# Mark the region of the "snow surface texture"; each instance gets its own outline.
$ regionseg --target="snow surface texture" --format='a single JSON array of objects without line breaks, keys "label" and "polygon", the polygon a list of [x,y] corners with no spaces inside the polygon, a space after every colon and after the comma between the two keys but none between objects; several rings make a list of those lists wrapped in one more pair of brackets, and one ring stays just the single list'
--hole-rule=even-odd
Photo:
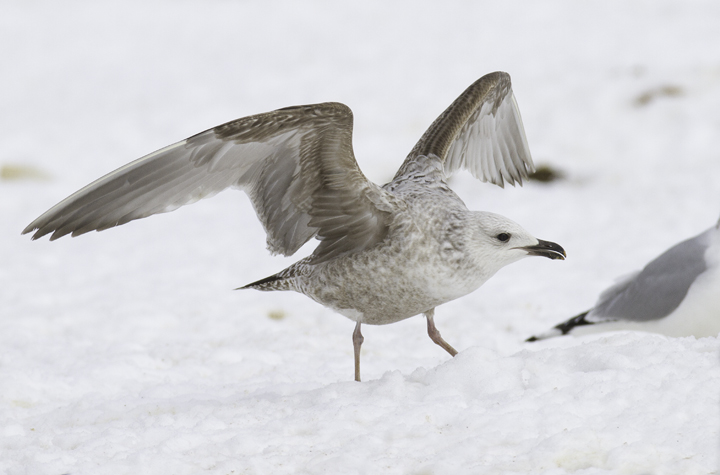
[{"label": "snow surface texture", "polygon": [[[313,2],[248,3],[189,1],[175,2],[3,2],[0,29],[2,65],[0,167],[0,293],[0,474],[275,474],[292,473],[717,474],[720,443],[720,365],[717,338],[674,338],[642,333],[614,333],[525,344],[522,340],[588,308],[616,276],[638,269],[669,246],[708,227],[720,212],[720,61],[720,4],[712,1],[537,2]],[[126,162],[224,121],[289,105],[335,100],[348,104],[355,113],[355,152],[362,170],[375,182],[387,182],[426,127],[471,82],[494,69],[510,72],[535,162],[550,164],[566,174],[563,181],[502,190],[459,173],[452,185],[470,207],[506,215],[540,237],[562,244],[569,260],[527,259],[504,269],[477,292],[436,309],[437,328],[460,353],[454,360],[428,339],[422,317],[383,327],[363,327],[363,383],[352,382],[352,322],[300,295],[230,290],[273,273],[298,258],[270,257],[264,250],[264,235],[244,194],[231,191],[171,213],[73,239],[31,241],[19,232],[35,217],[75,190]]]}]

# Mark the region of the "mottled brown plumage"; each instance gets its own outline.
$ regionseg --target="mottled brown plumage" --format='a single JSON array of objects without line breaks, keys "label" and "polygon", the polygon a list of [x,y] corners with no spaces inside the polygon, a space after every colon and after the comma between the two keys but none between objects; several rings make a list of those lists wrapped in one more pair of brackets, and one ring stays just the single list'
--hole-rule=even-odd
[{"label": "mottled brown plumage", "polygon": [[33,240],[50,233],[52,240],[68,234],[75,236],[93,230],[102,230],[150,215],[168,211],[234,186],[246,191],[265,230],[269,251],[290,256],[313,236],[321,242],[312,254],[277,274],[243,287],[261,290],[295,290],[358,322],[353,335],[356,380],[360,380],[359,351],[362,343],[361,324],[387,324],[422,313],[427,316],[429,337],[452,355],[457,353],[440,335],[433,322],[434,307],[475,290],[501,267],[530,254],[562,259],[565,253],[559,245],[537,240],[514,222],[492,213],[470,212],[445,182],[448,175],[462,167],[478,178],[500,185],[520,183],[534,169],[508,75],[500,72],[486,75],[470,86],[428,129],[400,167],[393,181],[381,187],[367,180],[358,167],[352,148],[352,112],[339,102],[290,107],[229,122],[138,159],[81,189],[33,221],[22,233],[34,232]]}]

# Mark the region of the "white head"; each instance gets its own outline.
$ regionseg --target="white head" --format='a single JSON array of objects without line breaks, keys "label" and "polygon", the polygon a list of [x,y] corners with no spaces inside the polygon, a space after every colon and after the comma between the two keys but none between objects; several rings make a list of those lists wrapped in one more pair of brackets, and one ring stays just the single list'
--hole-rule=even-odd
[{"label": "white head", "polygon": [[518,224],[503,216],[488,212],[470,212],[469,227],[470,236],[466,236],[467,248],[475,261],[482,265],[486,272],[493,274],[502,267],[528,256],[542,256],[552,259],[564,259],[566,255],[562,247],[555,243],[537,239]]}]

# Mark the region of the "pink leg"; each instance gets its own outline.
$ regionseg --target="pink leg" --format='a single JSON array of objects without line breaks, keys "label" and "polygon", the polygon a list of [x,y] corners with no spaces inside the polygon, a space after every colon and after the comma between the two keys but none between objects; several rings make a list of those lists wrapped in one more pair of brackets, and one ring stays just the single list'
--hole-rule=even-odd
[{"label": "pink leg", "polygon": [[[458,352],[450,345],[443,339],[440,333],[435,326],[434,321],[434,308],[424,313],[427,320],[427,324],[428,334],[434,343],[440,346],[447,351],[450,355],[454,357]],[[357,371],[357,356],[356,359],[356,374],[358,374]],[[359,332],[359,323],[358,325],[358,334]]]},{"label": "pink leg", "polygon": [[360,348],[364,340],[360,330],[361,325],[358,321],[353,333],[354,358],[355,364],[355,381],[361,381],[360,376]]}]

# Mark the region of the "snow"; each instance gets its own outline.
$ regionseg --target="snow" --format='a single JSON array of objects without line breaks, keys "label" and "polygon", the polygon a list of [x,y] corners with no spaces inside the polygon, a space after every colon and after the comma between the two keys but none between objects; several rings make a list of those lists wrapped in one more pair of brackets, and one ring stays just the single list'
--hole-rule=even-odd
[{"label": "snow", "polygon": [[[637,269],[671,245],[709,227],[720,215],[720,56],[720,3],[709,1],[408,2],[233,2],[223,1],[25,2],[6,0],[0,16],[0,57],[2,64],[0,165],[7,176],[18,170],[21,178],[0,180],[0,348],[0,474],[268,474],[299,473],[716,474],[720,461],[720,349],[716,338],[675,338],[643,333],[612,333],[527,344],[522,340],[588,308],[616,277]],[[533,258],[506,267],[477,292],[436,309],[436,323],[444,338],[461,352],[453,359],[428,339],[421,316],[386,327],[363,327],[362,383],[352,382],[352,322],[300,295],[231,290],[276,272],[297,258],[270,257],[264,250],[264,234],[245,195],[231,191],[170,213],[74,239],[32,241],[19,233],[35,217],[75,190],[126,162],[224,121],[289,105],[326,101],[343,101],[355,111],[355,152],[362,170],[375,182],[387,181],[427,126],[470,82],[493,70],[509,71],[536,164],[550,164],[565,173],[565,180],[502,190],[459,173],[451,184],[471,208],[504,214],[541,238],[561,243],[569,254],[565,262]]]}]

